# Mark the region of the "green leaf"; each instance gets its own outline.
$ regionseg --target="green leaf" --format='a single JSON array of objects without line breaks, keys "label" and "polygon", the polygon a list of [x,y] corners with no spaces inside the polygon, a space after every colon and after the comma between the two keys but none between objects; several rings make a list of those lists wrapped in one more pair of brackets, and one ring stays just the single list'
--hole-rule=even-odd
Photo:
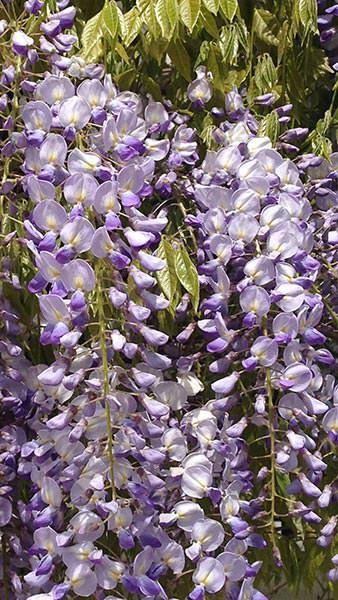
[{"label": "green leaf", "polygon": [[105,5],[102,12],[103,25],[104,29],[108,34],[110,38],[110,42],[114,43],[119,27],[119,19],[115,2],[114,0],[112,1],[108,1]]},{"label": "green leaf", "polygon": [[205,29],[209,34],[212,37],[216,39],[219,37],[219,29],[218,29],[216,21],[212,14],[204,9],[201,14]]},{"label": "green leaf", "polygon": [[219,7],[219,0],[203,0],[203,3],[204,5],[207,9],[209,11],[215,15],[217,15],[217,14]]},{"label": "green leaf", "polygon": [[231,69],[225,79],[224,86],[224,91],[227,92],[231,91],[235,87],[239,87],[246,78],[250,70],[250,65],[248,65],[243,69]]},{"label": "green leaf", "polygon": [[238,6],[238,1],[236,0],[220,0],[220,7],[223,13],[227,19],[228,19],[231,23],[236,13]]},{"label": "green leaf", "polygon": [[137,287],[131,275],[128,275],[127,281],[127,285],[128,297],[134,302],[138,303],[140,299],[139,298]]},{"label": "green leaf", "polygon": [[276,111],[273,110],[264,117],[261,122],[259,128],[258,135],[264,136],[268,136],[274,144],[276,142],[280,134],[280,125]]},{"label": "green leaf", "polygon": [[298,13],[300,21],[304,28],[306,33],[310,31],[314,33],[318,33],[317,22],[317,4],[316,0],[298,0]]},{"label": "green leaf", "polygon": [[166,6],[166,10],[168,17],[172,30],[176,27],[178,20],[179,15],[179,11],[178,7],[177,0],[165,0]]},{"label": "green leaf", "polygon": [[239,43],[238,39],[237,30],[233,24],[229,27],[223,27],[221,32],[219,46],[222,56],[224,62],[226,66],[231,66],[235,64],[237,59]]},{"label": "green leaf", "polygon": [[313,138],[311,142],[313,152],[318,155],[322,156],[329,161],[332,153],[332,143],[330,139],[315,131]]},{"label": "green leaf", "polygon": [[118,15],[120,31],[120,35],[122,39],[123,40],[127,32],[126,26],[124,18],[124,15],[119,7],[116,4],[117,15]]},{"label": "green leaf", "polygon": [[[202,42],[197,59],[194,65],[194,70],[200,65],[205,65],[207,62],[210,46],[210,42],[206,40]],[[337,119],[338,121],[338,117],[337,115]]]},{"label": "green leaf", "polygon": [[138,9],[141,16],[142,16],[143,12],[146,10],[149,5],[149,0],[136,0],[136,5]]},{"label": "green leaf", "polygon": [[145,91],[151,94],[152,98],[157,101],[163,101],[161,90],[161,89],[158,83],[152,78],[148,76],[144,76],[142,80],[145,88]]},{"label": "green leaf", "polygon": [[167,39],[171,39],[171,34],[172,28],[167,14],[166,5],[166,0],[157,0],[155,7],[155,12],[158,24],[159,24],[163,38]]},{"label": "green leaf", "polygon": [[145,54],[145,61],[148,61],[150,56],[156,60],[159,66],[167,50],[168,44],[167,40],[157,38],[153,39],[147,31],[147,35],[142,37],[142,42]]},{"label": "green leaf", "polygon": [[213,87],[223,93],[224,89],[224,79],[223,74],[221,70],[222,60],[220,51],[218,47],[214,43],[210,45],[207,65],[208,71],[211,71],[213,75]]},{"label": "green leaf", "polygon": [[192,73],[191,72],[191,64],[190,57],[186,49],[180,40],[170,42],[167,50],[168,54],[174,65],[187,82],[191,82]]},{"label": "green leaf", "polygon": [[156,19],[155,7],[153,3],[150,3],[143,12],[142,16],[144,21],[147,26],[150,33],[154,39],[158,39],[161,35],[161,30],[157,18]]},{"label": "green leaf", "polygon": [[178,285],[178,281],[175,269],[175,253],[171,243],[166,238],[162,238],[155,255],[165,261],[165,267],[159,271],[156,272],[157,279],[163,292],[172,305],[174,301]]},{"label": "green leaf", "polygon": [[130,89],[131,86],[135,79],[137,71],[133,68],[131,68],[117,75],[116,76],[116,80],[121,90],[126,90]]},{"label": "green leaf", "polygon": [[274,36],[273,30],[276,29],[276,23],[278,32],[280,26],[277,21],[276,17],[268,11],[263,9],[255,9],[254,12],[252,25],[252,29],[256,36],[263,42],[268,45],[278,46],[279,42],[275,34]]},{"label": "green leaf", "polygon": [[240,46],[241,46],[245,57],[249,56],[250,52],[249,45],[250,45],[249,40],[249,33],[244,20],[242,19],[238,19],[234,24]]},{"label": "green leaf", "polygon": [[82,55],[86,60],[95,62],[102,54],[103,21],[102,15],[102,11],[101,11],[89,20],[85,25],[83,29],[81,38],[82,48]]},{"label": "green leaf", "polygon": [[287,498],[288,496],[287,489],[290,484],[290,477],[288,473],[283,472],[278,469],[276,471],[276,477],[278,488],[279,494]]},{"label": "green leaf", "polygon": [[283,24],[280,30],[280,32],[278,36],[278,40],[279,42],[277,52],[278,60],[278,64],[280,64],[283,58],[283,57],[287,50],[290,45],[289,34],[289,30],[290,26],[288,21],[286,20]]},{"label": "green leaf", "polygon": [[190,295],[195,312],[198,312],[199,300],[199,283],[197,270],[188,253],[183,244],[178,244],[178,242],[174,252],[175,268],[176,273],[179,280],[182,285]]},{"label": "green leaf", "polygon": [[256,66],[254,79],[259,94],[263,94],[271,91],[276,85],[278,81],[278,77],[276,68],[270,55],[267,53],[263,55],[258,57],[258,62]]},{"label": "green leaf", "polygon": [[118,42],[115,47],[116,51],[122,59],[122,60],[128,64],[130,64],[129,56],[123,46]]},{"label": "green leaf", "polygon": [[124,20],[126,28],[126,33],[123,40],[124,45],[128,47],[134,40],[140,32],[142,25],[142,21],[139,14],[138,10],[135,5],[131,10],[124,14]]},{"label": "green leaf", "polygon": [[198,19],[200,13],[201,5],[201,0],[181,0],[179,8],[180,8],[180,14],[182,21],[191,33]]},{"label": "green leaf", "polygon": [[212,144],[213,139],[212,138],[212,134],[215,128],[214,122],[212,117],[208,112],[207,114],[203,120],[202,125],[202,130],[200,134],[201,139],[202,139],[208,148],[210,148]]}]

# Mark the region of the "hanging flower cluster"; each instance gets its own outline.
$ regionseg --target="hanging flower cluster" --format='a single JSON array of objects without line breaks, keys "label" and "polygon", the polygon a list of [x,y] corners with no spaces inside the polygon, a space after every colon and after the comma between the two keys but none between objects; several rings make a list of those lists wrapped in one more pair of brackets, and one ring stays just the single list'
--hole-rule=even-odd
[{"label": "hanging flower cluster", "polygon": [[[1,457],[2,594],[5,600],[57,600],[81,597],[112,600],[130,595],[148,599],[185,598],[200,600],[219,593],[232,600],[265,600],[254,582],[271,549],[277,569],[283,567],[281,552],[283,519],[298,523],[298,548],[306,552],[307,534],[332,557],[328,578],[337,580],[337,554],[332,548],[336,525],[333,506],[337,498],[335,454],[338,437],[338,419],[334,332],[338,319],[336,204],[337,182],[335,154],[328,162],[309,154],[292,162],[271,146],[270,138],[258,136],[258,124],[236,90],[226,95],[224,108],[215,108],[212,148],[207,151],[187,116],[174,111],[172,107],[117,88],[102,67],[67,56],[77,37],[63,32],[72,26],[76,11],[63,2],[58,13],[42,15],[43,3],[28,1],[26,12],[37,17],[27,34],[20,30],[11,35],[6,22],[2,22],[2,36],[10,36],[12,56],[1,73],[4,176],[2,187],[2,273],[0,363]],[[197,116],[213,98],[212,81],[202,66],[186,92]],[[279,141],[279,151],[303,138],[305,130],[285,130]],[[16,296],[22,292],[33,310],[30,321],[23,322]],[[291,105],[276,108],[281,125],[287,124]],[[33,74],[32,66],[42,62],[45,71]]]}]

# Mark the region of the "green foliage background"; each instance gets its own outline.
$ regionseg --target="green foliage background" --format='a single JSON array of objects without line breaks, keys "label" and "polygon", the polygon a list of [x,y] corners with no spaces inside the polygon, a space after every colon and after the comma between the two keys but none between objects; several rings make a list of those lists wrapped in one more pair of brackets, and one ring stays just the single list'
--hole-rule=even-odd
[{"label": "green foliage background", "polygon": [[[335,82],[334,75],[324,51],[320,46],[317,25],[317,0],[143,0],[101,1],[77,0],[78,12],[77,29],[81,42],[78,53],[90,62],[104,61],[108,72],[113,74],[121,89],[130,89],[149,94],[156,100],[168,99],[181,108],[188,82],[192,80],[196,66],[205,65],[212,74],[215,91],[213,103],[222,107],[224,92],[240,86],[247,87],[248,101],[251,106],[255,96],[270,92],[276,96],[275,107],[289,102],[293,104],[293,125],[311,128],[312,132],[305,148],[327,155],[332,149],[329,139],[335,141],[335,101],[332,97]],[[267,109],[261,108],[257,114],[266,120],[262,125],[264,132],[278,138],[278,121],[266,113]]]}]

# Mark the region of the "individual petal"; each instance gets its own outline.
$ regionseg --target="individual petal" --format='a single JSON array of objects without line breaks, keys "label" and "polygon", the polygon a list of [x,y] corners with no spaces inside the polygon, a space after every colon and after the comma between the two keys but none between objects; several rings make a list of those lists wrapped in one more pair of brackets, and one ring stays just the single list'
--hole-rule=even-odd
[{"label": "individual petal", "polygon": [[91,175],[87,173],[77,173],[72,175],[65,180],[63,191],[67,202],[71,204],[82,204],[87,207],[93,204],[98,184],[95,178]]},{"label": "individual petal", "polygon": [[89,565],[80,564],[69,566],[66,571],[66,574],[70,581],[72,588],[73,592],[77,595],[84,597],[88,597],[94,594],[98,584],[96,574],[90,569]]},{"label": "individual petal", "polygon": [[59,77],[48,75],[45,79],[38,84],[35,93],[36,97],[51,105],[55,103],[59,103],[68,98],[74,96],[75,89],[73,84],[70,79],[64,76]]},{"label": "individual petal", "polygon": [[300,285],[293,283],[286,283],[278,286],[273,292],[273,293],[277,298],[275,302],[284,312],[292,312],[298,310],[302,305],[304,301],[305,295],[304,289]]},{"label": "individual petal", "polygon": [[240,213],[232,217],[228,228],[228,232],[231,239],[237,241],[242,241],[248,243],[252,242],[256,236],[259,229],[259,225],[255,218],[247,214]]},{"label": "individual petal", "polygon": [[168,153],[170,148],[170,144],[169,140],[163,139],[165,140],[158,140],[150,138],[147,138],[144,143],[145,147],[146,147],[147,155],[151,157],[153,160],[158,161],[162,160],[166,157]]},{"label": "individual petal", "polygon": [[114,589],[118,584],[124,572],[125,568],[122,562],[114,561],[105,556],[95,567],[95,573],[98,579],[100,587],[106,590]]},{"label": "individual petal", "polygon": [[28,130],[33,130],[40,129],[45,131],[49,131],[52,123],[52,114],[47,104],[41,101],[30,101],[24,105],[21,112],[23,120],[25,125]]},{"label": "individual petal", "polygon": [[33,217],[34,221],[39,228],[48,231],[52,231],[56,232],[60,231],[67,221],[68,220],[68,216],[65,210],[59,203],[54,200],[44,200],[35,207],[33,211]]},{"label": "individual petal", "polygon": [[86,101],[76,96],[73,96],[61,102],[59,111],[58,116],[60,122],[63,127],[67,127],[69,126],[73,127],[77,130],[81,130],[89,121],[91,116],[91,112],[90,107]]},{"label": "individual petal", "polygon": [[203,498],[207,494],[208,490],[211,485],[212,481],[212,475],[209,469],[204,466],[200,466],[198,465],[187,467],[184,471],[182,477],[181,486],[183,493],[190,497],[195,498]]},{"label": "individual petal", "polygon": [[59,134],[49,133],[46,137],[42,144],[40,148],[40,160],[42,165],[49,164],[55,166],[63,166],[67,153],[67,145],[63,137]]},{"label": "individual petal", "polygon": [[114,250],[115,246],[110,237],[106,227],[102,226],[96,230],[92,238],[91,247],[91,251],[93,255],[99,258],[103,258],[107,256],[110,252]]},{"label": "individual petal", "polygon": [[199,584],[203,586],[207,592],[211,593],[215,593],[219,591],[223,586],[225,582],[225,575],[223,566],[221,562],[214,558],[208,557],[200,560],[195,571],[194,572],[192,578],[195,584]]},{"label": "individual petal", "polygon": [[67,322],[69,318],[69,314],[67,306],[64,300],[57,295],[53,294],[47,294],[39,297],[39,303],[42,314],[48,323],[52,324],[56,324],[60,322]]},{"label": "individual petal", "polygon": [[78,253],[84,252],[90,249],[94,232],[94,228],[92,224],[86,219],[82,217],[76,217],[74,220],[66,224],[62,229],[60,233],[60,237],[64,244],[66,244],[72,248]]},{"label": "individual petal", "polygon": [[177,523],[178,527],[184,531],[191,532],[194,524],[197,520],[201,519],[204,515],[203,509],[199,505],[198,503],[186,500],[178,502],[174,507],[174,510],[177,516]]},{"label": "individual petal", "polygon": [[55,257],[52,253],[46,251],[42,251],[36,257],[36,264],[40,272],[46,281],[51,282],[56,281],[60,278],[62,267],[57,261]]},{"label": "individual petal", "polygon": [[168,406],[173,410],[180,410],[186,405],[187,401],[187,393],[184,388],[184,387],[175,382],[167,381],[160,383],[153,388],[156,396],[160,401]]},{"label": "individual petal", "polygon": [[226,395],[230,393],[236,384],[239,378],[239,373],[235,372],[234,373],[211,384],[211,387],[214,392],[218,394]]},{"label": "individual petal", "polygon": [[199,543],[203,551],[210,552],[215,550],[223,543],[224,537],[224,529],[221,523],[212,519],[201,519],[195,523],[192,529],[191,536],[192,534],[192,539]]},{"label": "individual petal", "polygon": [[255,314],[259,316],[264,316],[269,310],[271,302],[269,295],[265,289],[257,286],[249,286],[243,290],[240,295],[240,303],[241,307],[244,312],[250,312]]},{"label": "individual petal", "polygon": [[305,365],[301,363],[294,363],[286,368],[282,374],[280,378],[280,384],[284,389],[288,389],[294,392],[304,392],[309,386],[311,382],[312,378],[312,373],[310,369]]},{"label": "individual petal", "polygon": [[77,95],[85,101],[86,101],[92,110],[97,107],[104,107],[108,98],[108,94],[102,83],[97,79],[87,79],[80,84],[77,89]]},{"label": "individual petal", "polygon": [[61,505],[62,499],[62,493],[60,488],[57,482],[50,477],[42,477],[41,490],[41,497],[44,502],[50,506],[57,508]]},{"label": "individual petal", "polygon": [[91,266],[85,261],[81,259],[75,259],[65,265],[62,270],[61,278],[67,290],[82,290],[88,292],[95,288],[95,274]]},{"label": "individual petal", "polygon": [[55,188],[53,184],[47,181],[40,180],[34,175],[30,175],[27,180],[27,189],[30,199],[36,204],[45,200],[53,200],[55,197]]},{"label": "individual petal", "polygon": [[10,501],[6,498],[1,496],[0,501],[0,526],[3,527],[9,523],[11,519],[12,515],[12,505]]},{"label": "individual petal", "polygon": [[251,260],[247,262],[244,268],[244,273],[257,285],[261,286],[266,284],[273,280],[275,276],[275,271],[274,264],[272,260],[264,256],[260,256]]},{"label": "individual petal", "polygon": [[118,189],[117,183],[114,181],[107,181],[98,186],[96,191],[94,200],[93,204],[97,212],[101,214],[106,214],[111,211],[117,213],[121,211],[121,206],[117,199]]},{"label": "individual petal", "polygon": [[69,156],[67,163],[68,169],[71,174],[80,173],[84,173],[93,174],[99,168],[101,164],[101,160],[99,156],[92,152],[84,152],[76,148],[77,149],[72,150]]}]

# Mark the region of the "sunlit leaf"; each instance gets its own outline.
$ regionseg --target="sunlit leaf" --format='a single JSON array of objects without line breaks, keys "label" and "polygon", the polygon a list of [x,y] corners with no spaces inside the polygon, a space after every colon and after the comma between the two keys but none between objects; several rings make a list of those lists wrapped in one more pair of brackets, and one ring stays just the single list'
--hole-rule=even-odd
[{"label": "sunlit leaf", "polygon": [[278,79],[277,71],[272,59],[269,54],[265,53],[265,54],[259,57],[258,60],[255,71],[255,81],[259,95],[270,91],[276,86]]},{"label": "sunlit leaf", "polygon": [[175,271],[180,282],[189,294],[191,298],[192,304],[196,312],[197,312],[199,304],[199,283],[197,270],[188,253],[183,244],[177,244],[174,254],[175,266]]},{"label": "sunlit leaf", "polygon": [[274,36],[273,29],[277,26],[277,30],[280,28],[273,14],[266,10],[256,8],[254,11],[252,26],[253,32],[260,40],[269,45],[278,46],[279,42],[275,34]]},{"label": "sunlit leaf", "polygon": [[129,56],[128,55],[122,44],[118,42],[115,47],[116,52],[117,52],[122,59],[123,60],[128,64],[130,64]]},{"label": "sunlit leaf", "polygon": [[175,253],[171,243],[167,239],[163,238],[160,243],[155,255],[165,261],[165,267],[157,272],[157,278],[160,286],[164,294],[170,302],[173,302],[177,288],[178,281],[175,269]]},{"label": "sunlit leaf", "polygon": [[162,35],[165,39],[170,39],[171,35],[172,28],[169,20],[166,8],[166,0],[157,0],[155,7],[155,12],[158,23],[160,27]]},{"label": "sunlit leaf", "polygon": [[209,11],[215,15],[217,15],[218,10],[219,6],[219,0],[203,0],[203,3],[204,5],[208,10]]},{"label": "sunlit leaf", "polygon": [[219,48],[215,44],[211,44],[210,46],[207,65],[209,71],[213,72],[213,86],[217,89],[222,92],[224,91],[224,79],[223,74],[221,70],[222,57]]},{"label": "sunlit leaf", "polygon": [[182,21],[189,31],[192,31],[198,19],[200,13],[201,5],[201,0],[181,0],[179,7],[181,17]]},{"label": "sunlit leaf", "polygon": [[124,14],[124,20],[126,28],[126,33],[123,40],[125,46],[129,46],[133,41],[139,33],[142,26],[142,21],[139,14],[137,7],[135,5],[131,10]]},{"label": "sunlit leaf", "polygon": [[127,31],[126,26],[124,15],[119,7],[116,4],[116,8],[119,21],[120,33],[122,40],[123,38],[123,41]]},{"label": "sunlit leaf", "polygon": [[268,136],[274,144],[276,142],[279,136],[280,132],[280,126],[277,113],[273,110],[264,117],[261,121],[258,134],[262,136]]},{"label": "sunlit leaf", "polygon": [[178,21],[179,13],[178,5],[177,0],[165,0],[166,7],[166,11],[172,30],[176,27]]},{"label": "sunlit leaf", "polygon": [[209,149],[212,143],[212,133],[215,128],[213,119],[211,115],[207,114],[203,120],[202,126],[202,130],[200,134],[201,139],[202,139]]},{"label": "sunlit leaf", "polygon": [[102,11],[101,11],[89,20],[85,25],[83,29],[81,39],[82,49],[82,53],[83,57],[89,61],[95,61],[101,56],[102,52],[103,23]]},{"label": "sunlit leaf", "polygon": [[310,31],[314,33],[318,32],[317,21],[317,4],[316,0],[298,0],[298,12],[300,20],[306,32]]},{"label": "sunlit leaf", "polygon": [[229,27],[223,27],[220,38],[219,47],[225,64],[230,66],[236,63],[238,52],[238,48],[239,44],[238,39],[236,28],[232,25]]},{"label": "sunlit leaf", "polygon": [[117,11],[115,1],[111,0],[104,6],[102,13],[102,17],[104,30],[108,33],[110,44],[115,43],[115,39],[119,28],[119,19]]},{"label": "sunlit leaf", "polygon": [[158,39],[161,35],[161,29],[156,16],[155,5],[152,1],[146,8],[142,14],[143,21],[144,21],[149,31],[154,39]]},{"label": "sunlit leaf", "polygon": [[233,19],[236,13],[238,6],[238,1],[236,0],[220,0],[220,9],[221,7],[223,13],[227,19],[231,22]]}]

